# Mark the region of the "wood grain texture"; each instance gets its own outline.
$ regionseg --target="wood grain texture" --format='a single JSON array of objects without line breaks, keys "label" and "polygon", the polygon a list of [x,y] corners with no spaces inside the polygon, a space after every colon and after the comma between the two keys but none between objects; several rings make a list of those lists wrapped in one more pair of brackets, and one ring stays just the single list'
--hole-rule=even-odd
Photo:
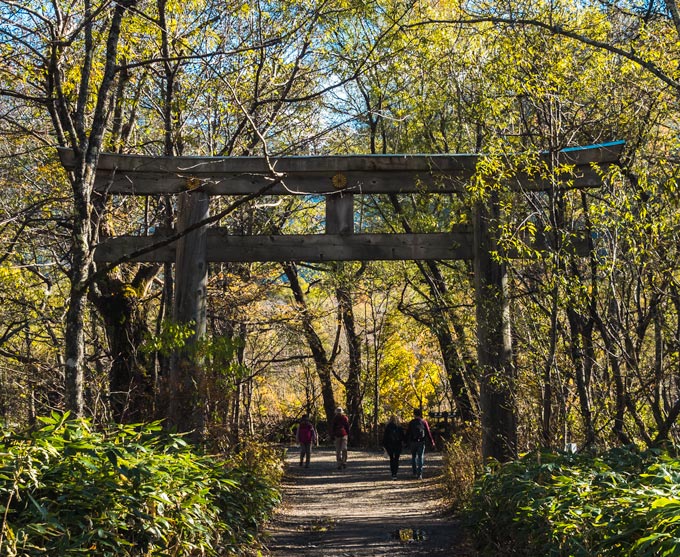
[{"label": "wood grain texture", "polygon": [[[339,183],[350,193],[398,193],[437,192],[446,193],[463,192],[483,155],[465,154],[423,155],[364,155],[289,157],[273,158],[268,161],[261,157],[160,157],[104,153],[100,156],[95,187],[98,191],[134,195],[155,195],[199,189],[209,195],[238,195],[255,193],[275,181],[268,164],[284,176],[282,183],[277,183],[266,192],[273,195],[308,194],[325,194],[337,192]],[[512,189],[539,191],[554,187],[567,188],[598,187],[602,180],[592,165],[604,169],[618,161],[624,146],[624,141],[605,144],[566,149],[557,154],[558,163],[573,165],[573,172],[565,175],[556,183],[519,172],[516,177],[508,182]],[[70,169],[74,164],[73,152],[67,149],[58,149],[63,167]],[[545,153],[540,155],[546,163],[550,156]]]},{"label": "wood grain texture", "polygon": [[[209,229],[207,235],[206,260],[210,262],[301,261],[313,262],[332,261],[404,260],[427,259],[470,259],[472,255],[471,246],[472,232],[464,232],[421,234],[331,234],[305,235],[239,236],[231,235],[220,229]],[[104,262],[116,261],[137,250],[148,247],[165,238],[167,234],[159,234],[152,236],[123,236],[106,239],[96,248],[95,257],[97,261]],[[156,262],[175,261],[175,243],[147,253],[136,261]]]}]

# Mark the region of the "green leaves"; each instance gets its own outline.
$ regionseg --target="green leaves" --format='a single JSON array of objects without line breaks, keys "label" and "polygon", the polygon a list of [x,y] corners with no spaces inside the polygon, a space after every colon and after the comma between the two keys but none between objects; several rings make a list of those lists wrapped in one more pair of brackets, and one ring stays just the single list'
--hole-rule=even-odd
[{"label": "green leaves", "polygon": [[0,537],[0,554],[29,556],[104,555],[208,555],[241,554],[255,541],[258,525],[280,499],[276,487],[280,474],[279,461],[274,453],[265,448],[250,449],[259,455],[235,456],[228,460],[198,453],[179,436],[163,434],[159,424],[116,426],[102,432],[94,432],[87,421],[69,420],[67,415],[54,414],[40,419],[44,427],[27,434],[6,434],[0,446],[0,514],[5,516]]},{"label": "green leaves", "polygon": [[485,472],[477,483],[475,494],[471,500],[468,516],[482,545],[489,551],[503,556],[506,547],[524,548],[520,555],[616,556],[671,555],[677,550],[680,531],[680,463],[678,459],[653,451],[641,453],[629,448],[617,448],[600,456],[530,453],[520,460]]},{"label": "green leaves", "polygon": [[192,337],[195,333],[195,323],[179,324],[168,321],[165,321],[159,335],[147,339],[142,348],[143,351],[150,352],[156,351],[165,356],[171,355],[174,351],[182,349],[186,346],[188,339]]}]

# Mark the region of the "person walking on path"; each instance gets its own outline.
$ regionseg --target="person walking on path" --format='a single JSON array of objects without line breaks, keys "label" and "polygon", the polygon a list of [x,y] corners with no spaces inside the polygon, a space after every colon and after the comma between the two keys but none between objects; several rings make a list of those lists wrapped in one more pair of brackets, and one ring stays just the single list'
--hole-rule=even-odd
[{"label": "person walking on path", "polygon": [[392,415],[389,420],[385,428],[382,444],[389,457],[390,463],[390,468],[392,479],[396,480],[399,466],[399,461],[405,439],[405,432],[401,426],[399,418],[395,415]]},{"label": "person walking on path", "polygon": [[412,458],[411,459],[413,476],[422,479],[423,468],[424,464],[425,445],[428,439],[433,449],[435,447],[435,443],[431,433],[429,425],[426,420],[422,417],[422,411],[418,408],[414,410],[414,418],[409,422],[407,430],[407,439],[410,445]]},{"label": "person walking on path", "polygon": [[300,466],[303,466],[303,461],[306,468],[309,468],[311,453],[311,448],[318,438],[314,427],[310,420],[308,415],[304,414],[301,419],[296,432],[296,440],[300,446]]},{"label": "person walking on path", "polygon": [[348,417],[343,413],[343,409],[339,407],[336,408],[334,417],[331,426],[331,434],[335,442],[337,467],[340,469],[346,468],[347,456],[348,436],[350,427]]}]

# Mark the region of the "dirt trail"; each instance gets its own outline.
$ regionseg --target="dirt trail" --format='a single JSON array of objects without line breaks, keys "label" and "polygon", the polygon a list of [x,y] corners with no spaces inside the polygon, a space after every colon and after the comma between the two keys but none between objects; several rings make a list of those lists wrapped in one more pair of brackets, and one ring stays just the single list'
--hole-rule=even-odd
[{"label": "dirt trail", "polygon": [[[441,456],[435,453],[426,453],[424,480],[412,479],[408,455],[402,455],[399,479],[391,480],[387,458],[377,452],[350,450],[347,469],[337,471],[334,450],[319,447],[313,454],[310,468],[300,468],[296,446],[288,450],[283,504],[268,529],[269,540],[268,547],[271,557],[355,557],[382,556],[399,557],[429,555],[433,556],[468,557],[474,555],[463,543],[461,529],[455,520],[444,514],[438,487]],[[422,540],[401,541],[398,535],[400,530],[406,538],[411,530]]]}]

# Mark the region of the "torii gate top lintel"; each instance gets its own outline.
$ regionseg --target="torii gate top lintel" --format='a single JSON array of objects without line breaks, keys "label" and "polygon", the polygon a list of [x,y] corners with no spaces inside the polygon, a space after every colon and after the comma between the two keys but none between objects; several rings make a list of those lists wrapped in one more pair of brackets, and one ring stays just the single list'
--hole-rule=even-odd
[{"label": "torii gate top lintel", "polygon": [[[95,189],[117,194],[145,195],[174,194],[199,188],[209,195],[235,195],[256,193],[269,183],[272,168],[285,175],[285,185],[276,185],[266,191],[269,195],[288,195],[292,192],[314,194],[332,194],[340,190],[350,193],[405,193],[429,191],[443,193],[457,192],[475,172],[479,161],[487,154],[430,154],[426,155],[404,154],[311,156],[271,157],[208,157],[192,156],[170,157],[102,153],[99,159]],[[595,187],[602,181],[592,165],[602,166],[617,162],[624,146],[624,140],[564,149],[556,153],[558,163],[572,165],[578,170],[571,176],[572,187]],[[519,174],[516,186],[531,190],[543,190],[554,186],[535,177],[525,177]],[[65,168],[73,168],[75,161],[73,151],[61,148],[58,153]],[[541,157],[547,162],[551,154],[541,153]]]}]

